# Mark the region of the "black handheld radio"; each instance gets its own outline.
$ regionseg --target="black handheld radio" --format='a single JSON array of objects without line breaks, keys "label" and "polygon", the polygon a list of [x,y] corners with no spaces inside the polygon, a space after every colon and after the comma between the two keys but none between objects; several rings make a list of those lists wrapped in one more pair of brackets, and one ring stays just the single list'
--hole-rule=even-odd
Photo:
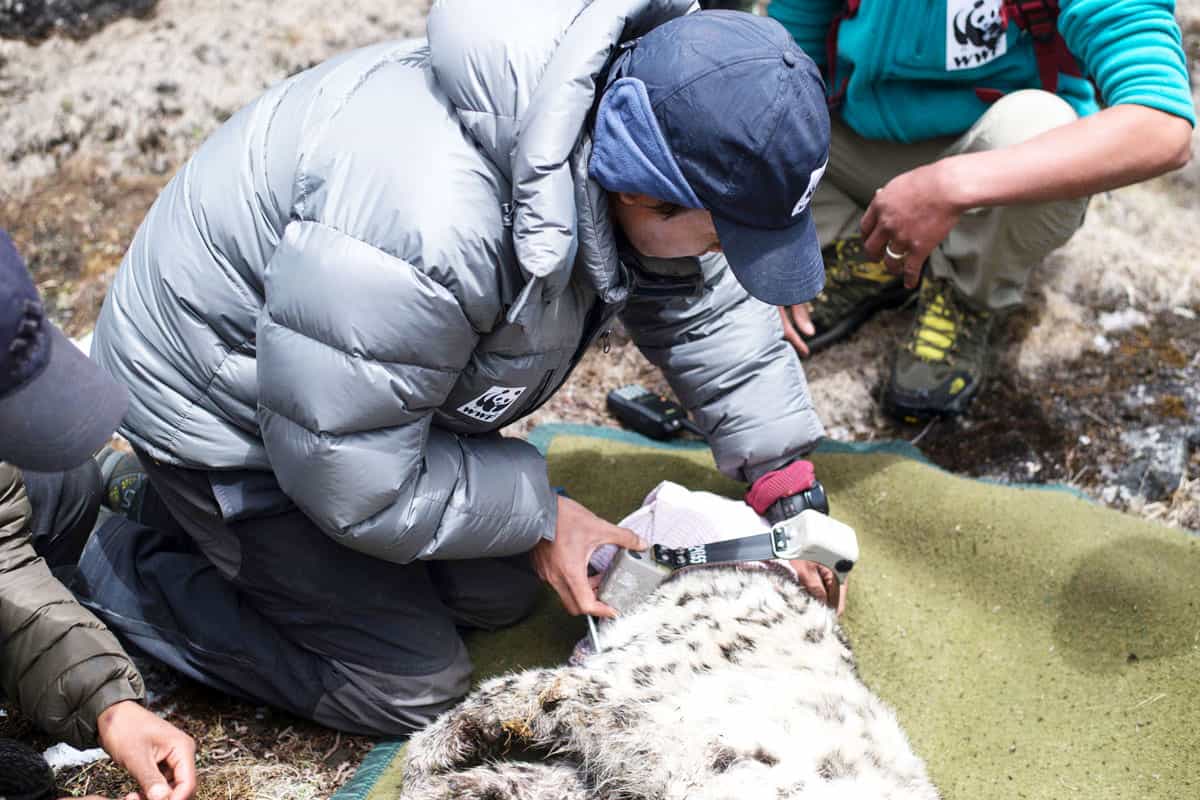
[{"label": "black handheld radio", "polygon": [[608,392],[606,404],[609,412],[623,425],[645,436],[656,439],[667,439],[684,429],[704,438],[704,432],[688,418],[684,408],[664,395],[658,395],[637,384],[631,384]]}]

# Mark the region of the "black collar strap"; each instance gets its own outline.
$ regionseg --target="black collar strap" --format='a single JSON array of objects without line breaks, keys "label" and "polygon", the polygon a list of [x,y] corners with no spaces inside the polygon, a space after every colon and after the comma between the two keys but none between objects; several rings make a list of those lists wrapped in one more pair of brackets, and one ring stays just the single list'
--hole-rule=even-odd
[{"label": "black collar strap", "polygon": [[679,548],[668,548],[661,545],[653,545],[652,552],[655,562],[673,570],[705,564],[779,559],[816,561],[832,570],[840,583],[844,583],[858,558],[859,552],[856,535],[853,529],[813,509],[809,509],[775,526],[768,532],[701,545]]}]

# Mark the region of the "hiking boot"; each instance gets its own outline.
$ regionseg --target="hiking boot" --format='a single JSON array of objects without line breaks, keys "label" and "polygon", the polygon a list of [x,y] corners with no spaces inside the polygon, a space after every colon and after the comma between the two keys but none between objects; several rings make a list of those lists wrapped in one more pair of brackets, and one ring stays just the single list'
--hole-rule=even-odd
[{"label": "hiking boot", "polygon": [[963,413],[984,382],[993,317],[989,312],[975,310],[958,294],[949,281],[926,276],[922,281],[915,320],[905,340],[898,350],[884,397],[884,408],[890,414],[909,423],[933,417],[958,415]]},{"label": "hiking boot", "polygon": [[823,250],[826,272],[826,288],[812,301],[810,317],[816,331],[814,336],[806,340],[812,354],[848,337],[879,311],[902,305],[914,292],[903,287],[903,277],[890,274],[881,260],[874,260],[864,251],[862,238],[857,236],[837,241]]},{"label": "hiking boot", "polygon": [[104,491],[104,505],[114,512],[131,519],[138,519],[141,512],[145,490],[148,485],[148,477],[134,453],[118,451],[110,445],[104,447],[96,457],[100,469]]}]

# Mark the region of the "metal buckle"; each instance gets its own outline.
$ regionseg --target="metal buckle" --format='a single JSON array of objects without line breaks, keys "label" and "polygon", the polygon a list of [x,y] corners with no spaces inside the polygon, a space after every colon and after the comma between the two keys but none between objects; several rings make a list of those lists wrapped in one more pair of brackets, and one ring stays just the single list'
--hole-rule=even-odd
[{"label": "metal buckle", "polygon": [[656,543],[653,547],[653,558],[656,563],[675,569],[679,569],[689,566],[693,566],[707,563],[704,545],[680,548],[667,548]]},{"label": "metal buckle", "polygon": [[780,524],[771,529],[771,545],[774,556],[779,559],[788,559],[792,557],[789,553],[789,549],[791,545],[791,535],[786,524]]}]

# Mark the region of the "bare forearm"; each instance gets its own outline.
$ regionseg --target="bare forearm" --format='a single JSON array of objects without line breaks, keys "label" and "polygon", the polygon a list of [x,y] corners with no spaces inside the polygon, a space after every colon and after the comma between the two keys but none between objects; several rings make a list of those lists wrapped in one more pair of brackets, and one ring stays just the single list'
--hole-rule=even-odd
[{"label": "bare forearm", "polygon": [[1192,127],[1186,120],[1145,106],[1121,105],[1052,130],[1019,145],[986,152],[965,154],[945,159],[938,165],[953,203],[961,209],[1042,202],[1078,198],[1143,181],[1184,166],[1189,161]]}]

